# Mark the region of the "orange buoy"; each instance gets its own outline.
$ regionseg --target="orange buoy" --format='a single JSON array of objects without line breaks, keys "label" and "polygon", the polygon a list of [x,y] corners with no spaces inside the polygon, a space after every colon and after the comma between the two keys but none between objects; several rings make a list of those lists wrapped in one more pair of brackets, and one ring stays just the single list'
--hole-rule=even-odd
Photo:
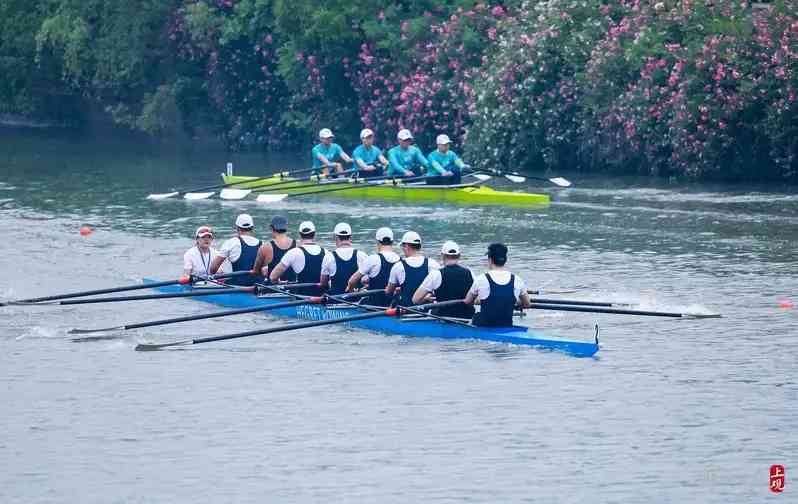
[{"label": "orange buoy", "polygon": [[779,308],[784,309],[790,309],[794,308],[794,304],[793,302],[788,300],[784,300],[779,303]]},{"label": "orange buoy", "polygon": [[87,226],[81,226],[79,230],[80,235],[83,236],[88,236],[92,234],[93,230],[91,227]]}]

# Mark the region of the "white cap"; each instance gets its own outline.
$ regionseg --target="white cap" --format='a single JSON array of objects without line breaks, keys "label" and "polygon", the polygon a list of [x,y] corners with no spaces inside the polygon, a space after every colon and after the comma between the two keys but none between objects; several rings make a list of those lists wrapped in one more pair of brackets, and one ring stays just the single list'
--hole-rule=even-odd
[{"label": "white cap", "polygon": [[411,132],[407,129],[403,129],[398,132],[397,137],[400,140],[404,140],[413,139],[413,136]]},{"label": "white cap", "polygon": [[319,138],[322,139],[335,137],[334,136],[332,132],[329,128],[324,128],[319,131]]},{"label": "white cap", "polygon": [[351,237],[352,233],[352,230],[349,224],[344,222],[341,222],[336,225],[333,232],[335,236],[342,237]]},{"label": "white cap", "polygon": [[436,144],[439,145],[446,144],[450,144],[451,142],[449,137],[445,134],[441,134],[436,137]]},{"label": "white cap", "polygon": [[394,237],[393,231],[388,227],[380,227],[376,232],[375,238],[378,242],[382,242],[387,239],[388,240],[393,241]]},{"label": "white cap", "polygon": [[407,231],[403,236],[401,242],[403,244],[410,244],[421,245],[422,242],[419,234],[413,231]]},{"label": "white cap", "polygon": [[240,214],[236,219],[235,223],[236,227],[243,229],[251,229],[255,226],[252,217],[248,214]]},{"label": "white cap", "polygon": [[212,229],[208,226],[201,226],[196,230],[195,234],[195,238],[200,238],[208,236],[213,237],[213,233]]},{"label": "white cap", "polygon": [[361,140],[374,135],[373,131],[367,127],[360,132],[360,138]]},{"label": "white cap", "polygon": [[299,233],[302,234],[307,234],[314,233],[316,230],[315,225],[310,221],[304,221],[300,224],[299,229]]},{"label": "white cap", "polygon": [[460,250],[459,245],[455,242],[450,240],[445,242],[442,246],[441,251],[441,255],[454,256],[460,255]]}]

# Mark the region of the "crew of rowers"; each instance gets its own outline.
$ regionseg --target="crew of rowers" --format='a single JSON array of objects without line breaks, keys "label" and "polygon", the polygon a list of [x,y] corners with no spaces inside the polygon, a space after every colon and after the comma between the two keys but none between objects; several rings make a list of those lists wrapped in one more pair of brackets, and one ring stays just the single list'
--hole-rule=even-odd
[{"label": "crew of rowers", "polygon": [[[329,252],[316,243],[316,227],[311,221],[304,221],[298,226],[299,240],[289,238],[287,219],[281,216],[273,217],[270,224],[271,240],[263,242],[255,237],[253,218],[247,214],[240,214],[235,221],[236,235],[224,242],[218,251],[212,248],[213,230],[205,225],[195,232],[195,245],[184,254],[184,274],[200,278],[217,273],[225,261],[229,262],[233,272],[248,271],[252,274],[230,278],[227,283],[238,285],[251,285],[261,282],[275,284],[290,282],[309,285],[290,291],[304,295],[339,295],[363,287],[380,292],[365,299],[366,305],[389,306],[394,303],[407,307],[431,302],[464,299],[464,303],[440,307],[434,313],[441,316],[472,320],[476,326],[503,327],[511,326],[515,306],[530,307],[530,300],[525,282],[505,268],[509,250],[502,243],[492,243],[486,253],[488,272],[475,277],[470,270],[460,265],[461,252],[458,243],[446,241],[441,248],[441,263],[422,254],[422,238],[414,231],[406,231],[399,242],[402,258],[394,249],[394,232],[388,227],[379,228],[375,235],[376,245],[374,254],[369,255],[353,247],[351,226],[343,222],[337,224],[333,230],[335,249]],[[474,304],[481,304],[480,312],[475,312]]]},{"label": "crew of rowers", "polygon": [[459,156],[450,149],[451,139],[445,134],[438,135],[436,139],[437,148],[425,156],[413,143],[414,139],[412,133],[407,129],[400,130],[397,135],[398,145],[388,150],[386,157],[381,149],[374,145],[374,132],[367,128],[360,132],[361,145],[355,148],[351,157],[338,144],[333,142],[334,136],[330,129],[326,128],[319,131],[319,143],[312,148],[313,169],[317,173],[334,177],[345,172],[343,162],[354,164],[347,173],[366,178],[383,176],[392,177],[424,177],[427,184],[441,185],[446,184],[459,184],[466,166]]}]

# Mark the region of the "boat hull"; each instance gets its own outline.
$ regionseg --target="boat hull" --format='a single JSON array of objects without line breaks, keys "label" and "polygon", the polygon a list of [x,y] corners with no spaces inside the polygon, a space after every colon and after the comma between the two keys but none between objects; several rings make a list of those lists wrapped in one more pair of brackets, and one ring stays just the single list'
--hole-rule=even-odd
[{"label": "boat hull", "polygon": [[[583,341],[554,338],[532,331],[525,327],[519,326],[504,328],[480,328],[463,324],[449,323],[430,318],[404,317],[382,317],[345,323],[350,327],[364,329],[380,333],[411,337],[437,338],[453,340],[476,340],[535,347],[563,352],[574,356],[585,357],[593,356],[599,349],[598,341]],[[328,320],[363,313],[363,310],[345,305],[326,306],[309,304],[272,310],[263,313],[278,316],[306,320]],[[288,296],[257,296],[246,294],[220,294],[193,298],[193,300],[231,308],[240,308],[266,306],[294,299]],[[156,288],[161,292],[182,292],[195,288],[190,286],[173,285]],[[213,287],[201,287],[205,289]]]},{"label": "boat hull", "polygon": [[[440,202],[473,205],[495,205],[519,207],[530,207],[548,205],[551,201],[547,194],[501,191],[473,184],[462,184],[455,186],[437,186],[418,183],[403,185],[353,186],[352,190],[342,190],[321,194],[321,196],[398,201],[423,202]],[[283,183],[292,179],[275,176],[267,179],[257,180],[257,177],[222,175],[225,184],[237,184],[234,188],[264,188],[280,182],[279,191],[275,187],[275,192],[290,193],[313,191],[316,187],[305,187],[298,188],[294,186],[307,185],[308,181],[297,181],[293,183]],[[337,186],[340,182],[330,181],[318,183],[320,189]],[[246,182],[253,179],[256,182]]]}]

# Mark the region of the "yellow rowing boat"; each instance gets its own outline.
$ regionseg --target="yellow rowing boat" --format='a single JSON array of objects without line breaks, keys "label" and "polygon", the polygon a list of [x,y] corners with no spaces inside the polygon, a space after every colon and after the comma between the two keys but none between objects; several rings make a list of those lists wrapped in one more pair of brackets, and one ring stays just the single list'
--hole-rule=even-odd
[{"label": "yellow rowing boat", "polygon": [[[548,194],[502,191],[480,185],[479,181],[455,185],[428,185],[421,183],[370,185],[354,185],[350,188],[319,194],[332,196],[349,198],[420,202],[444,202],[467,205],[494,205],[520,207],[548,205],[550,201]],[[275,191],[289,194],[314,191],[316,187],[322,191],[348,182],[335,180],[319,182],[316,186],[308,187],[308,180],[298,180],[292,183],[285,183],[293,180],[278,175],[268,178],[228,175],[222,175],[225,184],[235,184],[236,189],[263,189],[279,183]]]}]

